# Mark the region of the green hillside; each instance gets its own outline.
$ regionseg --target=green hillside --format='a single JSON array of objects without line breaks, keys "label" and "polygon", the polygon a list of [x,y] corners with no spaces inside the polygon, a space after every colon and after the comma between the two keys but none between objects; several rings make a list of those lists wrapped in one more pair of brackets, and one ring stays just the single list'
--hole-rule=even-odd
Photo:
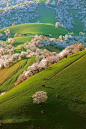
[{"label": "green hillside", "polygon": [[56,28],[55,29],[55,25],[47,23],[25,23],[27,24],[22,24],[9,27],[2,29],[0,29],[0,33],[5,33],[3,32],[7,29],[10,29],[12,35],[16,34],[14,33],[23,34],[28,34],[26,33],[35,34],[40,34],[38,35],[43,34],[41,33],[48,35],[46,34],[50,34],[54,37],[58,37],[60,35],[64,35],[68,33],[69,31],[66,30],[60,27]]},{"label": "green hillside", "polygon": [[[77,53],[62,60],[49,67],[37,74],[31,77],[16,87],[14,88],[4,95],[0,97],[0,120],[4,125],[5,129],[30,129],[32,125],[34,129],[38,129],[39,127],[42,129],[85,129],[86,127],[86,76],[86,50],[83,51],[78,53]],[[37,91],[46,91],[48,95],[48,99],[45,104],[42,105],[44,106],[38,106],[40,105],[33,104],[32,97],[32,95]],[[45,114],[41,114],[41,110],[45,110]],[[78,98],[78,101],[74,102],[74,98]],[[44,84],[45,84],[45,88],[44,88],[40,86]],[[57,100],[56,98],[56,93],[58,96]]]}]

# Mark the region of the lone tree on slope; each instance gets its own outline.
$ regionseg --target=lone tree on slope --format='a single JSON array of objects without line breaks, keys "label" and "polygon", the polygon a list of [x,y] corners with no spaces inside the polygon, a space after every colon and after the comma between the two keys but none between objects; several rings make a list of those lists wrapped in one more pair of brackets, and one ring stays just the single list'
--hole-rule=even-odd
[{"label": "lone tree on slope", "polygon": [[35,95],[34,93],[32,97],[33,99],[33,103],[41,104],[45,102],[46,101],[48,97],[46,92],[44,91],[39,91],[35,93]]}]

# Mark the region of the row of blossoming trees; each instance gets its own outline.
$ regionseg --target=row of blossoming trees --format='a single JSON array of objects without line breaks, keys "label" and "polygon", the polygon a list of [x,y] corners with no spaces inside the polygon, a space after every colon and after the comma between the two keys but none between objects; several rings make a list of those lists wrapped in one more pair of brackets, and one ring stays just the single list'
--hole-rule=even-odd
[{"label": "row of blossoming trees", "polygon": [[[78,52],[84,50],[85,48],[84,44],[78,42],[74,45],[69,46],[67,47],[62,51],[58,54],[55,52],[49,52],[49,51],[45,49],[43,50],[36,47],[40,47],[39,44],[40,46],[40,42],[42,42],[48,39],[46,38],[48,37],[45,37],[42,35],[38,36],[35,36],[35,38],[31,40],[31,42],[30,43],[26,42],[25,44],[28,49],[27,51],[33,51],[34,56],[35,55],[37,60],[38,61],[32,64],[34,65],[28,66],[27,70],[24,71],[19,77],[16,83],[15,82],[15,86],[16,86],[27,79],[28,78],[39,72],[44,69],[53,64],[66,57],[73,54]],[[33,54],[31,52],[30,54]],[[33,55],[30,55],[31,56]]]}]

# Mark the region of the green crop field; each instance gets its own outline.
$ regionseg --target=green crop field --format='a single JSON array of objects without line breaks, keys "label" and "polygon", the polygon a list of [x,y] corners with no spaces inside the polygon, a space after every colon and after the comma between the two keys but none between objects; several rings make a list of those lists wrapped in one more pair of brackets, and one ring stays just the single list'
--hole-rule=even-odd
[{"label": "green crop field", "polygon": [[[43,70],[39,73],[31,77],[16,87],[9,91],[4,95],[0,97],[0,121],[5,125],[3,126],[7,129],[13,129],[17,128],[26,129],[30,128],[32,126],[36,129],[40,128],[43,129],[53,129],[51,128],[58,129],[56,128],[63,129],[85,129],[86,125],[86,109],[86,78],[85,80],[86,74],[86,50],[83,51],[68,57],[66,60],[66,58]],[[33,103],[32,98],[31,96],[37,91],[46,91],[48,96],[48,101],[47,99],[46,103],[41,106],[34,104]],[[45,114],[41,114],[41,110],[45,110]],[[76,98],[79,100],[76,102],[74,102],[74,98]],[[45,89],[40,86],[42,85],[45,84]],[[56,98],[56,93],[58,96],[57,100]]]}]

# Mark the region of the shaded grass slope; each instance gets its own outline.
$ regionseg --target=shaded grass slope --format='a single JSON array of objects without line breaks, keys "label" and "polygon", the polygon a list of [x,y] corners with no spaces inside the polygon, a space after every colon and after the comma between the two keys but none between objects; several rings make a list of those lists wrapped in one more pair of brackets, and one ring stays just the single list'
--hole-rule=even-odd
[{"label": "shaded grass slope", "polygon": [[[37,74],[31,77],[16,87],[14,88],[4,95],[0,97],[0,119],[6,129],[16,128],[17,129],[28,129],[32,126],[36,129],[40,128],[43,129],[85,129],[86,127],[86,78],[86,50],[83,51],[68,57],[67,59],[64,59],[58,62]],[[40,90],[46,91],[48,95],[48,99],[46,103],[41,106],[34,104],[33,105],[32,96],[36,91],[42,91]],[[45,114],[41,115],[41,110],[45,110]],[[76,98],[79,100],[76,102],[74,102],[74,98]],[[45,84],[45,88],[41,87],[42,84]],[[57,100],[56,98],[56,93],[58,96]]]}]

